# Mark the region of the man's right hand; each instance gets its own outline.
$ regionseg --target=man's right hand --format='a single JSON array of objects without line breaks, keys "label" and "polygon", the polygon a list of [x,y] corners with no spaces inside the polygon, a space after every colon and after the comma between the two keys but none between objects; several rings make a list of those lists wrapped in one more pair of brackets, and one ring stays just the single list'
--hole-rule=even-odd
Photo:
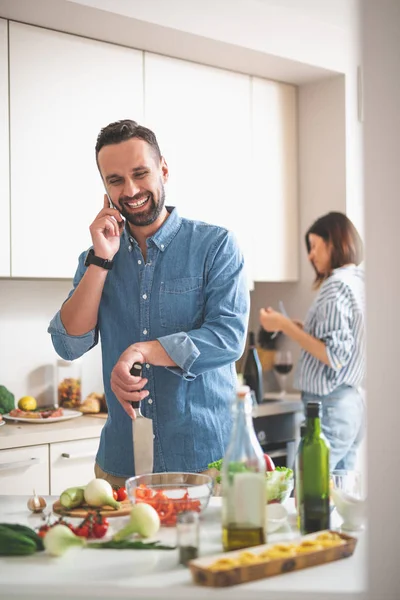
[{"label": "man's right hand", "polygon": [[101,258],[112,260],[119,249],[120,243],[120,236],[123,229],[124,221],[121,215],[117,209],[109,207],[109,201],[107,195],[104,195],[104,206],[90,226],[90,231],[95,255]]}]

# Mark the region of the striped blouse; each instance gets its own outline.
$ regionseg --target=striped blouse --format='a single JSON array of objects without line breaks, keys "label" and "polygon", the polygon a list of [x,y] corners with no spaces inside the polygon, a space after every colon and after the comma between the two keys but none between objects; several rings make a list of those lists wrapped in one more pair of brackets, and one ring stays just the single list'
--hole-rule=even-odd
[{"label": "striped blouse", "polygon": [[321,286],[318,294],[307,315],[304,327],[305,331],[325,343],[330,366],[320,361],[309,353],[302,350],[296,373],[294,385],[299,390],[322,396],[330,393],[339,386],[345,384],[356,388],[363,384],[365,373],[365,306],[364,273],[361,268],[352,265],[335,269],[332,274]]}]

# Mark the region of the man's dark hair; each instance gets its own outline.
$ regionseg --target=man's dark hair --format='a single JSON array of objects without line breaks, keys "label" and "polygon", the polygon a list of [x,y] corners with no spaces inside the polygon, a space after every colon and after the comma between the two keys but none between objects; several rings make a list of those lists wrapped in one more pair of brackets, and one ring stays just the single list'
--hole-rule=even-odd
[{"label": "man's dark hair", "polygon": [[98,155],[101,148],[108,145],[117,144],[128,140],[134,138],[142,139],[150,145],[157,159],[161,160],[161,153],[155,134],[149,129],[132,120],[127,119],[114,122],[101,129],[101,130],[97,138],[95,149],[97,166],[98,164]]},{"label": "man's dark hair", "polygon": [[327,243],[331,244],[330,273],[320,274],[314,266],[316,273],[316,278],[314,282],[314,287],[318,288],[324,280],[331,274],[333,269],[341,267],[347,264],[354,264],[359,265],[363,259],[363,243],[357,230],[351,221],[345,214],[338,212],[330,212],[315,221],[305,234],[305,241],[308,253],[310,253],[310,246],[309,235],[314,234],[320,237]]}]

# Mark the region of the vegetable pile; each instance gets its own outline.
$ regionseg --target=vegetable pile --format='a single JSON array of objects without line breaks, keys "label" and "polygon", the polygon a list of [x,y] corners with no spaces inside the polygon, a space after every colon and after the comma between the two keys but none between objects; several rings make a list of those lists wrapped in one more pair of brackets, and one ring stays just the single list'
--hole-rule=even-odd
[{"label": "vegetable pile", "polygon": [[36,532],[26,526],[17,524],[0,523],[0,555],[5,556],[28,555],[33,554],[44,549],[43,541]]},{"label": "vegetable pile", "polygon": [[181,498],[169,498],[164,491],[152,489],[141,483],[135,491],[136,503],[145,503],[155,509],[158,514],[161,524],[165,526],[176,526],[177,514],[184,511],[192,511],[201,512],[201,500],[190,498],[187,489]]},{"label": "vegetable pile", "polygon": [[[267,500],[268,503],[282,503],[289,497],[294,485],[293,470],[285,467],[275,467],[273,462],[269,455],[264,454],[264,458],[266,463],[266,478]],[[215,469],[220,472],[222,468],[223,459],[213,462],[208,465],[208,469]],[[230,469],[233,471],[245,471],[246,467],[243,463],[239,463],[236,465],[230,465]],[[216,483],[221,483],[221,475],[217,475],[215,478]]]}]

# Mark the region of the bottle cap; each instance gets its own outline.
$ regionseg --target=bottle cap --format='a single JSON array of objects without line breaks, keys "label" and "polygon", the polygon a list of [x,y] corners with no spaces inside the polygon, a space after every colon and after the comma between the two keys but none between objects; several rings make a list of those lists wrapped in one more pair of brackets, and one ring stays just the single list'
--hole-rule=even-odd
[{"label": "bottle cap", "polygon": [[236,387],[236,394],[238,398],[242,398],[243,399],[245,398],[247,394],[250,394],[250,387],[247,385],[241,385]]},{"label": "bottle cap", "polygon": [[315,418],[319,418],[320,416],[321,403],[317,401],[312,401],[307,403],[306,414],[307,417]]}]

